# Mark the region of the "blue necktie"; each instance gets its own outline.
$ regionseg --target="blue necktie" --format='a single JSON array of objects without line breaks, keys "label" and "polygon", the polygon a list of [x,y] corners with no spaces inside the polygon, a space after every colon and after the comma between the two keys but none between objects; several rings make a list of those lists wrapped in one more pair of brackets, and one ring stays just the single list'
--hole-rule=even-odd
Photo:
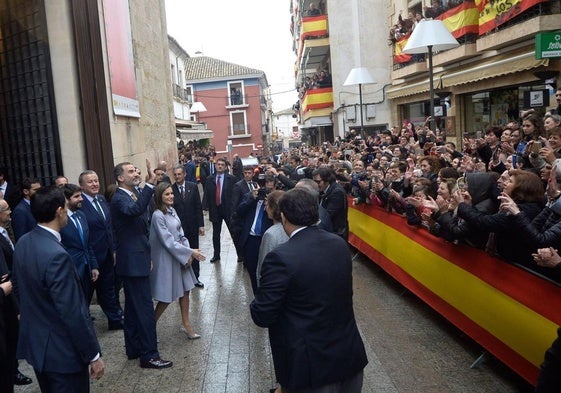
[{"label": "blue necktie", "polygon": [[255,233],[257,236],[261,236],[262,232],[261,234],[262,221],[264,210],[265,204],[263,203],[262,202],[258,213],[257,220],[255,226]]},{"label": "blue necktie", "polygon": [[[73,214],[72,217],[71,217],[78,231],[82,245],[86,246],[85,245],[85,242],[83,230],[78,218],[79,217],[75,214]],[[87,258],[85,261],[85,264],[87,264]]]}]

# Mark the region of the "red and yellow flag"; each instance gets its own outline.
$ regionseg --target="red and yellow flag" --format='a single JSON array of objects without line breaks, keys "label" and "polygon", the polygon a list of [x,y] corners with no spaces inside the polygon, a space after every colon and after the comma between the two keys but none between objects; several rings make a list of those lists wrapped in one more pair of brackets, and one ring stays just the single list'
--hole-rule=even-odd
[{"label": "red and yellow flag", "polygon": [[438,16],[436,19],[441,20],[456,39],[460,38],[469,33],[478,34],[479,30],[479,12],[474,1],[465,1],[458,6],[453,8]]},{"label": "red and yellow flag", "polygon": [[410,33],[404,36],[394,43],[394,62],[397,63],[405,63],[409,62],[412,58],[411,54],[407,54],[403,53],[403,49],[407,43],[408,40],[410,36]]},{"label": "red and yellow flag", "polygon": [[479,35],[482,35],[496,28],[520,14],[533,6],[542,2],[546,2],[548,0],[475,0],[475,3],[479,12]]}]

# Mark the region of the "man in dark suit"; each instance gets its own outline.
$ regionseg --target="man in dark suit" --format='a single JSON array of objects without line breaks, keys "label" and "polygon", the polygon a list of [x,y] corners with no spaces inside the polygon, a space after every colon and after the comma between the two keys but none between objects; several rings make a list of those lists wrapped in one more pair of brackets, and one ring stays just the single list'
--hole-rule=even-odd
[{"label": "man in dark suit", "polygon": [[213,225],[213,244],[214,254],[210,261],[212,263],[216,262],[220,260],[220,238],[222,223],[224,220],[230,232],[231,204],[233,187],[237,180],[235,176],[225,173],[227,165],[225,159],[219,158],[214,165],[216,171],[214,175],[207,178],[205,186],[203,201],[203,209],[209,211],[209,219]]},{"label": "man in dark suit", "polygon": [[13,285],[20,311],[20,327],[17,354],[19,358],[25,359],[34,368],[40,388],[42,392],[89,392],[89,377],[100,379],[104,372],[104,365],[100,355],[100,347],[95,334],[89,311],[75,267],[69,254],[60,243],[60,231],[67,223],[66,199],[61,189],[53,186],[40,188],[31,198],[31,211],[39,225],[19,240],[14,251]]},{"label": "man in dark suit", "polygon": [[346,241],[348,240],[349,228],[347,215],[348,207],[347,196],[345,191],[342,186],[337,183],[335,174],[332,168],[324,167],[316,169],[313,173],[313,180],[318,184],[320,192],[321,198],[320,204],[329,214],[333,228],[333,232],[339,235]]},{"label": "man in dark suit", "polygon": [[30,202],[31,197],[41,186],[40,182],[36,179],[25,178],[22,182],[20,187],[23,195],[22,199],[13,210],[12,215],[12,226],[16,243],[20,237],[34,228],[36,224],[35,219],[31,213]]},{"label": "man in dark suit", "polygon": [[[173,175],[175,182],[172,187],[174,194],[174,207],[181,222],[183,231],[185,236],[188,239],[191,249],[199,249],[199,236],[204,236],[205,232],[201,200],[197,184],[191,182],[185,181],[185,171],[183,166],[179,164],[173,167]],[[197,280],[196,286],[201,288],[205,285],[199,280],[200,270],[200,262],[194,258],[191,264]]]},{"label": "man in dark suit", "polygon": [[243,252],[239,240],[243,224],[243,220],[237,216],[237,208],[245,195],[253,190],[258,188],[258,184],[253,181],[254,173],[254,168],[251,166],[245,166],[243,170],[243,179],[236,182],[233,186],[231,207],[232,215],[230,222],[230,231],[236,250],[238,257],[238,262],[243,262]]},{"label": "man in dark suit", "polygon": [[89,227],[84,213],[78,210],[81,206],[82,200],[82,194],[79,186],[72,184],[66,184],[61,187],[67,200],[67,204],[68,224],[63,227],[60,232],[61,238],[61,242],[69,253],[75,265],[77,273],[80,278],[85,297],[88,305],[90,304],[93,294],[93,283],[98,280],[99,274],[98,264],[92,249],[89,243]]},{"label": "man in dark suit", "polygon": [[161,359],[157,348],[156,325],[149,278],[151,267],[150,246],[148,237],[149,231],[148,224],[149,220],[147,208],[151,201],[154,193],[155,175],[147,161],[146,185],[138,195],[136,189],[139,185],[140,179],[131,163],[125,162],[118,164],[114,169],[114,174],[118,187],[111,200],[110,208],[116,239],[116,272],[122,278],[125,295],[124,330],[126,354],[130,360],[140,358],[140,367],[145,368],[166,368],[172,366],[172,362]]},{"label": "man in dark suit", "polygon": [[[0,391],[10,393],[14,393],[14,385],[17,366],[16,352],[18,333],[18,311],[12,293],[13,286],[10,277],[10,271],[3,254],[0,251]],[[3,199],[2,202],[8,204]]]},{"label": "man in dark suit", "polygon": [[187,161],[184,166],[187,180],[188,181],[195,183],[197,182],[196,175],[196,171],[197,165],[193,159],[192,154],[187,152],[185,156]]},{"label": "man in dark suit", "polygon": [[7,181],[7,172],[6,168],[0,167],[0,190],[1,194],[0,198],[3,197],[8,203],[11,209],[14,209],[19,201],[20,197],[18,189],[11,183]]},{"label": "man in dark suit", "polygon": [[80,174],[79,179],[83,200],[80,208],[85,214],[89,229],[89,243],[93,250],[99,269],[99,276],[95,284],[95,288],[98,302],[108,320],[108,330],[123,330],[122,317],[123,313],[115,289],[114,248],[113,230],[109,206],[103,195],[99,194],[100,188],[98,176],[94,170],[86,170]]},{"label": "man in dark suit", "polygon": [[[13,269],[13,255],[14,245],[6,228],[9,226],[11,219],[11,209],[6,200],[0,199],[0,252],[6,264],[7,271],[11,272]],[[15,374],[13,381],[16,385],[26,385],[32,383],[32,379],[23,374],[19,370],[19,363],[15,356],[15,352],[17,341],[17,328],[20,325],[17,322],[15,331],[12,336],[13,338],[8,344],[13,347],[12,359],[15,368],[9,367]],[[8,326],[13,326],[9,322]]]},{"label": "man in dark suit", "polygon": [[244,264],[250,276],[253,292],[257,291],[257,282],[256,275],[259,251],[260,246],[263,234],[273,223],[265,211],[266,194],[274,190],[275,184],[275,180],[272,176],[266,183],[266,188],[261,189],[257,187],[245,194],[242,200],[237,207],[236,214],[241,223],[241,227],[239,239],[239,244],[243,254]]},{"label": "man in dark suit", "polygon": [[314,392],[334,391],[349,393],[360,393],[362,387],[363,369],[368,362],[362,340],[355,321],[352,298],[352,264],[351,255],[346,243],[339,237],[318,228],[314,225],[319,219],[317,199],[308,191],[297,188],[285,193],[279,203],[283,227],[290,239],[269,253],[264,259],[259,288],[250,307],[252,319],[259,326],[269,328],[270,341],[276,376],[283,390]]}]

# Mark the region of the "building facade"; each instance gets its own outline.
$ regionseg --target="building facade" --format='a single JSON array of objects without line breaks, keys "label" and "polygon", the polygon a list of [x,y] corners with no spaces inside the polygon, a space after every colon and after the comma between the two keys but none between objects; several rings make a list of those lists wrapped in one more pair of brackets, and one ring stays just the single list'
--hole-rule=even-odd
[{"label": "building facade", "polygon": [[23,177],[38,177],[43,184],[51,184],[57,175],[63,174],[76,183],[79,173],[86,168],[93,169],[99,174],[103,185],[114,182],[112,170],[116,162],[129,161],[144,169],[145,158],[175,162],[177,158],[174,117],[171,104],[172,90],[167,62],[168,44],[164,1],[132,0],[115,3],[108,0],[86,2],[75,0],[12,0],[0,2],[0,165],[6,168],[11,182],[18,183]]},{"label": "building facade", "polygon": [[[327,140],[333,141],[336,136],[342,136],[351,129],[359,129],[362,124],[364,135],[373,134],[388,129],[391,118],[390,107],[384,91],[390,83],[390,75],[391,61],[389,56],[379,55],[387,52],[387,33],[388,27],[384,19],[380,17],[380,10],[386,10],[386,3],[375,0],[351,0],[343,2],[324,0],[318,2],[313,0],[292,0],[291,5],[292,12],[291,29],[296,60],[296,86],[299,91],[299,100],[293,107],[298,114],[302,135],[302,140],[312,144],[317,144]],[[359,94],[359,85],[344,86],[345,81],[352,69],[365,66],[375,82],[361,85],[362,94]],[[362,121],[360,115],[360,104],[362,100]]]},{"label": "building facade", "polygon": [[270,92],[265,73],[262,71],[205,56],[189,57],[186,61],[185,77],[187,90],[192,91],[194,101],[204,104],[204,111],[198,111],[191,110],[191,115],[200,123],[205,123],[214,134],[211,143],[219,154],[237,154],[241,157],[247,157],[251,152],[255,155],[268,154],[267,149],[272,127],[272,114]]},{"label": "building facade", "polygon": [[[491,126],[504,126],[510,121],[519,120],[519,111],[532,108],[543,113],[549,108],[557,105],[553,98],[561,65],[559,58],[539,58],[535,52],[535,36],[541,33],[561,30],[561,1],[524,0],[487,2],[480,1],[450,2],[434,2],[433,7],[423,9],[420,1],[391,1],[388,18],[392,24],[397,24],[400,9],[441,19],[461,45],[457,48],[437,53],[433,56],[435,97],[435,111],[437,126],[446,132],[448,139],[460,144],[464,136],[470,136]],[[405,30],[403,36],[395,40],[391,53],[394,59],[391,73],[393,82],[388,91],[394,110],[393,124],[399,124],[406,119],[421,125],[429,114],[429,92],[428,67],[425,56],[408,56],[401,51],[409,35]]]}]

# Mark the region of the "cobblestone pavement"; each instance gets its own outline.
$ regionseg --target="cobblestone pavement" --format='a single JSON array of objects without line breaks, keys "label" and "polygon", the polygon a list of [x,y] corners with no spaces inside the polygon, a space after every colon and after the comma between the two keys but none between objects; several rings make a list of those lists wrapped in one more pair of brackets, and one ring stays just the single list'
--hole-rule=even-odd
[{"label": "cobblestone pavement", "polygon": [[[214,264],[202,263],[201,278],[205,285],[204,289],[194,289],[191,294],[191,317],[193,325],[203,338],[191,341],[180,330],[180,312],[176,304],[169,306],[157,326],[160,352],[163,358],[174,361],[173,368],[162,370],[147,370],[139,368],[138,361],[128,361],[125,354],[122,331],[108,331],[105,318],[98,305],[92,305],[91,310],[102,349],[107,372],[102,379],[91,383],[91,392],[150,392],[265,393],[275,386],[267,332],[253,324],[248,310],[252,297],[249,279],[241,264],[237,263],[236,252],[224,226],[222,240],[222,261]],[[357,319],[368,353],[369,363],[365,371],[363,392],[380,393],[485,393],[532,392],[531,387],[491,356],[476,370],[469,367],[481,353],[481,348],[444,320],[365,257],[359,255],[354,261],[354,302]],[[212,256],[211,226],[206,222],[207,234],[201,240],[201,247],[207,256]],[[39,392],[36,382],[31,385],[15,388],[18,393]],[[22,360],[20,369],[35,380],[33,370]]]}]

